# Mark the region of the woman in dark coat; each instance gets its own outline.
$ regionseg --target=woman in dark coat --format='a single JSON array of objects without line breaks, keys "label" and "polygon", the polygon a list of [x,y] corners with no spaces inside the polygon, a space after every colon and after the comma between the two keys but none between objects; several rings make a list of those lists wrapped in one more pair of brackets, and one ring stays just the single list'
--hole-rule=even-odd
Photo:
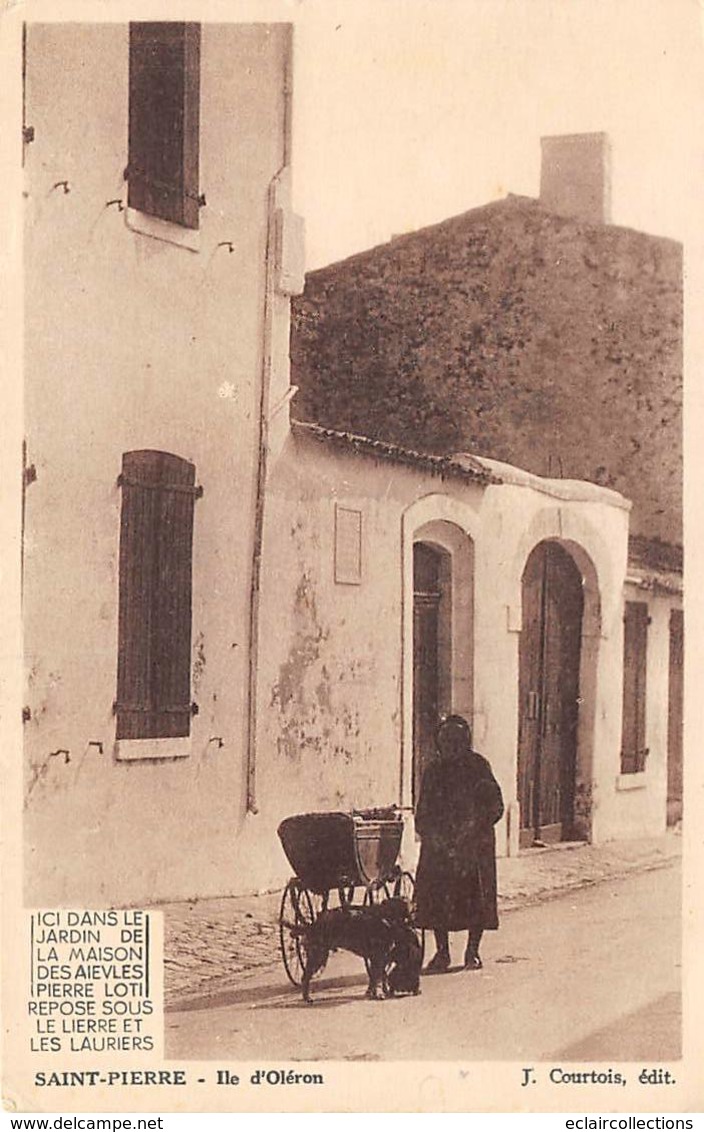
[{"label": "woman in dark coat", "polygon": [[501,791],[488,762],[472,748],[471,728],[462,717],[452,715],[441,724],[437,736],[438,758],[431,762],[423,775],[415,819],[416,830],[422,841],[415,888],[416,926],[434,930],[437,952],[425,970],[430,973],[446,972],[450,967],[449,931],[469,931],[464,960],[465,970],[476,970],[483,967],[478,950],[483,931],[498,929],[496,867],[494,826],[504,812]]}]

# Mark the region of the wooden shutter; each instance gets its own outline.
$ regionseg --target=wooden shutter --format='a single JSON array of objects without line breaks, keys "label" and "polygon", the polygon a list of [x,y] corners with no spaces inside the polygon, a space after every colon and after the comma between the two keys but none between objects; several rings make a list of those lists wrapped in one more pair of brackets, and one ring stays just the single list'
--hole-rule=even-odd
[{"label": "wooden shutter", "polygon": [[667,801],[668,823],[680,820],[682,816],[683,784],[683,704],[684,626],[682,610],[672,610],[670,614],[669,633],[668,723],[668,755],[667,764],[668,776]]},{"label": "wooden shutter", "polygon": [[200,25],[195,23],[140,22],[130,24],[128,201],[130,206],[143,212],[192,228],[199,228],[199,141]]},{"label": "wooden shutter", "polygon": [[190,729],[191,707],[190,692],[193,513],[196,494],[194,464],[168,453],[147,450],[124,454],[120,482],[123,491],[121,517],[117,712],[117,738],[131,739],[188,736]]},{"label": "wooden shutter", "polygon": [[625,607],[624,624],[623,707],[621,770],[624,774],[644,771],[647,752],[645,745],[646,727],[646,690],[648,607],[646,603],[627,602]]}]

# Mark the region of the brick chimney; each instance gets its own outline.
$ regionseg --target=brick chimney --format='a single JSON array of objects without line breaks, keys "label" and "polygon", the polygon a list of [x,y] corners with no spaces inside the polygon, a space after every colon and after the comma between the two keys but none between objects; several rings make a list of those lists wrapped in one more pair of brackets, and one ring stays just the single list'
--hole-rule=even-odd
[{"label": "brick chimney", "polygon": [[560,215],[571,216],[594,224],[611,223],[611,153],[608,135],[600,132],[546,137],[541,139],[542,154],[540,200],[544,207]]}]

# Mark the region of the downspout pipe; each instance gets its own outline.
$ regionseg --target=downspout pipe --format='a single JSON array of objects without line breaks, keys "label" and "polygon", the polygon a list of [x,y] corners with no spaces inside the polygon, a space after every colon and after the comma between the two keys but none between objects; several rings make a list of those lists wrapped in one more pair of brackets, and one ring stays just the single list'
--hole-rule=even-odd
[{"label": "downspout pipe", "polygon": [[249,654],[247,700],[246,795],[245,813],[256,815],[258,811],[256,783],[258,666],[259,660],[261,571],[268,468],[269,440],[269,424],[273,359],[274,310],[276,299],[277,268],[276,255],[276,217],[279,191],[287,172],[290,160],[291,132],[291,76],[292,42],[290,37],[287,47],[283,92],[283,164],[270,182],[267,197],[267,217],[265,263],[265,286],[263,316],[261,378],[260,383],[258,446],[249,601]]},{"label": "downspout pipe", "polygon": [[257,682],[259,651],[261,571],[268,464],[269,436],[269,409],[272,367],[273,311],[273,291],[275,282],[274,243],[276,192],[281,174],[281,170],[270,183],[267,202],[267,219],[265,284],[262,363],[258,412],[259,418],[257,465],[256,477],[249,610],[249,655],[247,708],[246,813],[258,814],[256,790],[257,696]]}]

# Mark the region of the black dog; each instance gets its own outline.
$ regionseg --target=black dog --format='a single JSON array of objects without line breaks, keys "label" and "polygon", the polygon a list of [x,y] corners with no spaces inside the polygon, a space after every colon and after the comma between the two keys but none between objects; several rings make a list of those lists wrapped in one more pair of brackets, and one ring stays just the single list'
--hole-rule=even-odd
[{"label": "black dog", "polygon": [[392,996],[397,993],[420,994],[420,974],[422,963],[422,949],[412,925],[407,902],[401,898],[390,898],[377,905],[366,907],[343,907],[323,911],[312,924],[291,925],[291,930],[302,940],[305,962],[302,980],[303,1000],[311,1003],[310,984],[313,975],[324,969],[331,951],[343,949],[363,957],[366,963],[369,977],[366,997],[373,999]]}]

